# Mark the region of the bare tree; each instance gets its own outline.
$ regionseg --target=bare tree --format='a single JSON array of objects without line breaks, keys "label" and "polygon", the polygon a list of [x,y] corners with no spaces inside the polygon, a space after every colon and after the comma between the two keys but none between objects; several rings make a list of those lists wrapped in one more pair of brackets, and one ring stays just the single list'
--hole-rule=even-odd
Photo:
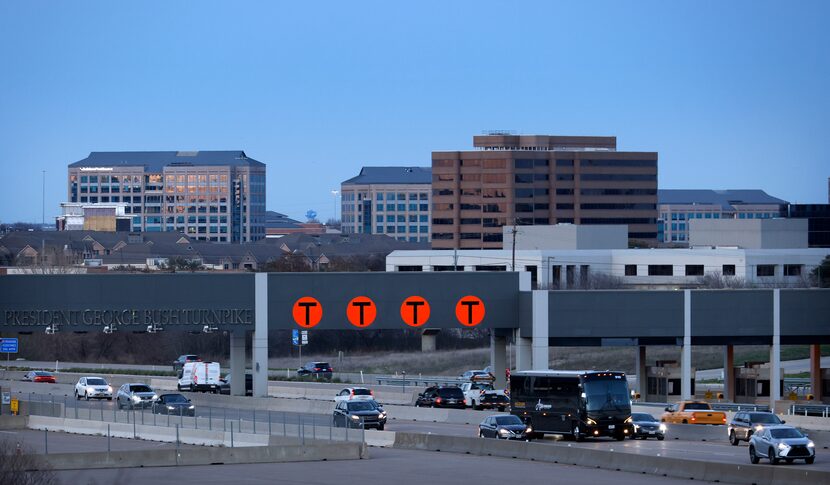
[{"label": "bare tree", "polygon": [[37,455],[32,454],[30,450],[21,448],[19,444],[3,438],[0,442],[0,484],[31,485],[57,485],[57,479],[47,464]]}]

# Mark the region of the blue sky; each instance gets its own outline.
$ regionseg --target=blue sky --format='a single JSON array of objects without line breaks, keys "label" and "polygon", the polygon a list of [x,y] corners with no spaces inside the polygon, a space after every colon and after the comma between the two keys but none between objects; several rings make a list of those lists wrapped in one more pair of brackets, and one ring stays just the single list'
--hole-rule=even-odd
[{"label": "blue sky", "polygon": [[66,164],[83,159],[90,151],[243,149],[250,156],[268,164],[267,207],[301,219],[308,209],[315,209],[323,220],[334,214],[332,191],[366,165],[429,165],[431,151],[471,149],[473,135],[495,128],[542,134],[616,135],[620,150],[659,151],[659,188],[758,188],[793,202],[826,203],[830,161],[830,31],[824,23],[830,16],[830,2],[702,1],[454,2],[36,2],[18,0],[0,2],[0,222],[41,219],[41,172],[47,170],[46,220],[51,219],[66,196]]}]

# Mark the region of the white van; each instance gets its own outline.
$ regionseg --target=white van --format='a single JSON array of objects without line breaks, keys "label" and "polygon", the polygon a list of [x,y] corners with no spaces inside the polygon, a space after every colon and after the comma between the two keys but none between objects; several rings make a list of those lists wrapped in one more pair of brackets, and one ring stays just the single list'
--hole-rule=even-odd
[{"label": "white van", "polygon": [[178,391],[183,390],[218,393],[221,387],[220,374],[220,364],[217,362],[186,362],[183,366],[181,376],[178,381]]}]

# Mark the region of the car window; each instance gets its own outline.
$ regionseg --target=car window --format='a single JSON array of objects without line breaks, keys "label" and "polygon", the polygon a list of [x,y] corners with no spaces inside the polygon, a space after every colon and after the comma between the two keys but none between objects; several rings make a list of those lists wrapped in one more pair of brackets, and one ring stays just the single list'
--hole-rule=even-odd
[{"label": "car window", "polygon": [[802,438],[803,434],[798,430],[794,428],[777,428],[769,430],[771,437],[777,439],[798,438]]},{"label": "car window", "polygon": [[85,378],[81,378],[79,381],[79,384],[82,385],[86,385],[86,380]]},{"label": "car window", "polygon": [[631,418],[635,421],[646,422],[655,422],[657,421],[655,417],[647,413],[633,413]]},{"label": "car window", "polygon": [[707,404],[703,403],[687,403],[685,407],[686,410],[710,410],[709,406]]},{"label": "car window", "polygon": [[460,388],[454,387],[450,387],[448,388],[442,388],[437,391],[438,395],[445,398],[464,398],[463,394]]},{"label": "car window", "polygon": [[188,399],[181,395],[167,395],[166,398],[166,402],[169,403],[186,403]]},{"label": "car window", "polygon": [[371,411],[377,408],[372,403],[364,401],[357,401],[348,403],[348,411]]},{"label": "car window", "polygon": [[87,385],[95,385],[102,386],[107,385],[107,383],[104,379],[98,378],[89,378],[91,379],[87,379]]},{"label": "car window", "polygon": [[135,392],[152,392],[152,390],[149,386],[143,385],[134,385],[130,386],[130,391]]},{"label": "car window", "polygon": [[354,391],[354,395],[360,395],[364,396],[371,395],[371,391],[369,389],[361,388],[355,388]]},{"label": "car window", "polygon": [[780,419],[775,414],[769,413],[759,413],[750,415],[752,423],[775,424],[781,424]]},{"label": "car window", "polygon": [[523,425],[521,419],[514,415],[508,416],[499,416],[495,418],[496,424],[501,426],[516,425]]}]

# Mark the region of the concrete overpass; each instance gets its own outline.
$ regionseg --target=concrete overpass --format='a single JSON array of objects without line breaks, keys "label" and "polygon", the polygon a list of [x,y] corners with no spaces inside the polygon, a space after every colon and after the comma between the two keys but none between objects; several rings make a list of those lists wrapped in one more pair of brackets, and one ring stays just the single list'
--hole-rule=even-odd
[{"label": "concrete overpass", "polygon": [[491,330],[491,362],[493,369],[505,369],[507,340],[517,343],[517,369],[546,369],[550,345],[582,346],[639,345],[638,376],[645,378],[645,348],[649,345],[676,345],[681,347],[682,397],[691,397],[691,346],[696,345],[724,345],[725,368],[733,368],[731,358],[733,345],[761,344],[770,346],[772,398],[780,398],[780,345],[785,344],[812,344],[814,389],[820,388],[817,345],[830,342],[830,290],[809,289],[695,290],[671,291],[561,291],[531,290],[529,273],[487,272],[418,272],[409,273],[311,273],[92,275],[0,275],[0,330],[3,334],[41,332],[88,332],[117,328],[123,331],[228,331],[231,341],[232,393],[243,394],[246,340],[251,337],[254,395],[267,395],[268,330],[293,328],[346,330],[422,328],[430,333],[451,328],[482,328]]}]

